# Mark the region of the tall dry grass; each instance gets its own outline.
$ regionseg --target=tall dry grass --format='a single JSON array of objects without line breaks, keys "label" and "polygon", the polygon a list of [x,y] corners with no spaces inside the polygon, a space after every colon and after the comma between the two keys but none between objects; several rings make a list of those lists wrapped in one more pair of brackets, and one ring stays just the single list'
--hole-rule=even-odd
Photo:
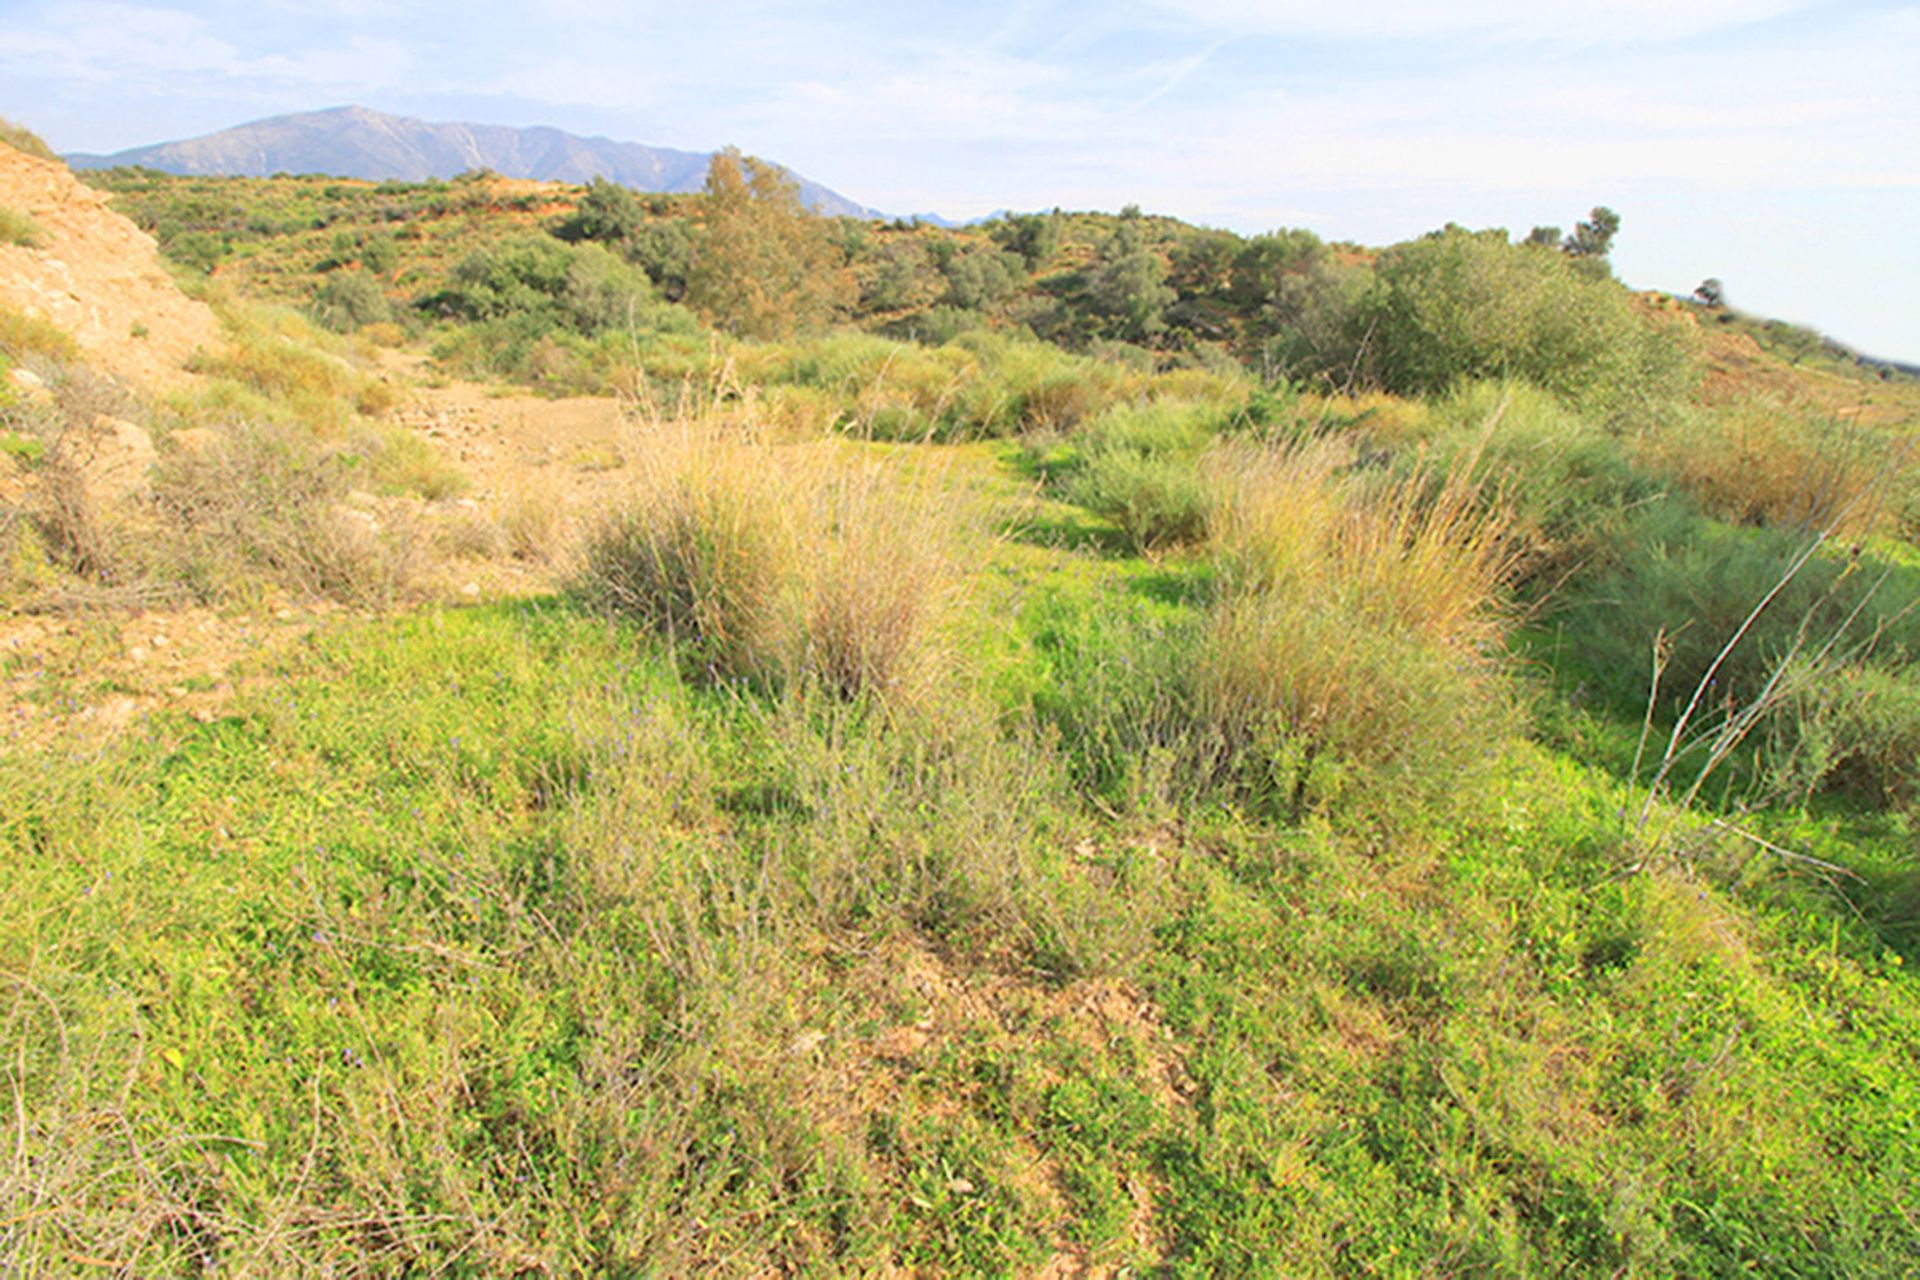
[{"label": "tall dry grass", "polygon": [[1898,488],[1888,482],[1908,462],[1907,451],[1871,429],[1788,405],[1754,398],[1685,414],[1640,438],[1635,447],[1640,459],[1694,497],[1707,513],[1732,523],[1813,531],[1831,528],[1836,536],[1853,539],[1874,532],[1885,522]]},{"label": "tall dry grass", "polygon": [[898,696],[925,683],[941,667],[940,614],[958,579],[955,542],[965,522],[956,505],[965,500],[925,473],[909,476],[879,455],[834,441],[775,446],[754,433],[682,425],[651,428],[632,450],[638,463],[629,493],[587,538],[578,586],[584,598],[606,609],[636,618],[685,649],[711,676],[777,683],[810,679],[849,699],[870,693]]},{"label": "tall dry grass", "polygon": [[1441,811],[1437,803],[1498,745],[1507,727],[1497,678],[1497,645],[1508,620],[1502,597],[1516,560],[1503,504],[1470,479],[1470,464],[1436,475],[1419,470],[1395,477],[1358,467],[1350,450],[1337,442],[1319,441],[1285,447],[1228,446],[1207,463],[1221,491],[1213,532],[1223,588],[1200,647],[1194,678],[1196,716],[1217,736],[1220,770],[1234,776],[1256,799],[1297,819],[1311,809],[1334,809],[1372,819]]},{"label": "tall dry grass", "polygon": [[1282,447],[1224,445],[1207,462],[1220,494],[1214,518],[1214,543],[1230,595],[1278,593],[1342,601],[1359,616],[1430,643],[1469,652],[1482,650],[1505,629],[1499,601],[1518,558],[1501,494],[1471,477],[1475,459],[1466,456],[1440,475],[1419,468],[1398,477],[1360,465],[1351,447],[1335,439]]}]

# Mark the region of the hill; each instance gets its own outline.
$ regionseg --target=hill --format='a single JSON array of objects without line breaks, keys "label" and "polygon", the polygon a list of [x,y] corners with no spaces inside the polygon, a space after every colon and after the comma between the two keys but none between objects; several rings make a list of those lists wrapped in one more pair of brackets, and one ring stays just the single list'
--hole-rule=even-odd
[{"label": "hill", "polygon": [[[438,123],[386,114],[357,105],[271,117],[199,137],[133,148],[106,155],[78,153],[65,157],[76,170],[136,166],[182,175],[268,176],[276,173],[319,174],[363,179],[419,181],[450,178],[475,169],[490,169],[509,178],[578,182],[600,177],[641,191],[670,193],[698,191],[704,182],[710,154],[574,135],[552,127],[521,128],[465,123]],[[878,216],[871,210],[814,181],[795,174],[805,205],[826,215]]]},{"label": "hill", "polygon": [[153,239],[109,206],[109,197],[78,181],[64,165],[0,145],[0,205],[24,213],[35,229],[26,244],[0,244],[0,304],[66,330],[89,360],[132,382],[159,387],[176,385],[185,378],[182,367],[196,349],[216,342],[220,327],[211,309],[182,295],[160,263]]}]

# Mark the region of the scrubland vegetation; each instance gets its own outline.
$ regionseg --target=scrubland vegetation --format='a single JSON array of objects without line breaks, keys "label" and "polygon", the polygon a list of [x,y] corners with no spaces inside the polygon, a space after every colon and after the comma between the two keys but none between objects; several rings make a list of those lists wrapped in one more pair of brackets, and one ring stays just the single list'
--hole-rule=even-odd
[{"label": "scrubland vegetation", "polygon": [[[52,389],[0,403],[0,446],[28,482],[4,516],[14,605],[183,596],[234,609],[266,589],[359,604],[207,722],[165,712],[113,740],[58,739],[0,753],[0,1026],[9,1132],[0,1141],[0,1256],[28,1273],[225,1274],[1901,1274],[1920,1269],[1920,867],[1914,852],[1920,713],[1910,385],[1836,370],[1819,383],[1729,379],[1713,318],[1633,297],[1606,274],[1602,210],[1571,239],[1448,230],[1374,254],[1293,231],[1248,240],[1137,214],[1015,216],[972,230],[799,221],[766,173],[740,160],[707,197],[651,201],[600,184],[561,201],[477,178],[427,186],[106,178],[184,263],[212,233],[233,340],[189,395],[118,408],[152,423],[161,451],[145,493],[93,512],[66,459],[102,396],[61,334],[0,312],[0,353]],[[621,492],[570,542],[538,507],[517,509],[497,552],[555,563],[546,594],[456,607],[413,586],[421,539],[347,518],[350,488],[434,496],[458,484],[380,415],[394,392],[362,363],[369,343],[425,344],[446,371],[620,397],[631,425]]]}]

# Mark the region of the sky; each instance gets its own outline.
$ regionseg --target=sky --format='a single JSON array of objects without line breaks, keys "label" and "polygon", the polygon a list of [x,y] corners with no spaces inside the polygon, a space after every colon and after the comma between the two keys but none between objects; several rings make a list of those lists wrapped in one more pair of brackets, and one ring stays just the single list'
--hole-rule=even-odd
[{"label": "sky", "polygon": [[1425,0],[981,0],[941,5],[892,0],[613,1],[609,0],[212,0],[202,3],[0,0],[0,114],[34,127],[59,151],[105,151],[195,135],[266,116],[351,103],[437,121],[538,125],[692,151],[736,144],[883,211],[969,217],[998,209],[1143,209],[1247,233],[1299,225],[1329,238],[1382,246],[1442,225],[1569,228],[1599,203],[1622,215],[1613,265],[1628,284],[1683,293],[1713,275],[1739,308],[1812,325],[1871,354],[1920,363],[1920,3],[1794,0]]}]

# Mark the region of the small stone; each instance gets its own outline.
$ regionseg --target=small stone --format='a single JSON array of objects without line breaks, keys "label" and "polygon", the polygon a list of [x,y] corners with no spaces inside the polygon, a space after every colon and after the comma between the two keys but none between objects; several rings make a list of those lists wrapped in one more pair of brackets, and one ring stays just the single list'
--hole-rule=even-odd
[{"label": "small stone", "polygon": [[789,1046],[790,1055],[797,1058],[808,1056],[824,1042],[825,1037],[822,1032],[809,1030],[797,1035]]},{"label": "small stone", "polygon": [[460,593],[463,597],[472,598],[477,598],[481,593],[481,588],[477,582],[468,582],[460,588]]},{"label": "small stone", "polygon": [[156,649],[164,649],[170,645],[170,639],[164,634],[155,634],[150,641],[152,647]]},{"label": "small stone", "polygon": [[948,1184],[948,1190],[954,1194],[963,1195],[972,1194],[975,1190],[975,1186],[970,1180],[963,1178],[954,1178]]},{"label": "small stone", "polygon": [[148,658],[148,650],[143,646],[135,645],[129,647],[126,652],[127,659],[137,664],[143,662]]},{"label": "small stone", "polygon": [[182,698],[187,695],[188,691],[183,685],[174,684],[166,687],[165,691],[169,697],[178,698]]}]

